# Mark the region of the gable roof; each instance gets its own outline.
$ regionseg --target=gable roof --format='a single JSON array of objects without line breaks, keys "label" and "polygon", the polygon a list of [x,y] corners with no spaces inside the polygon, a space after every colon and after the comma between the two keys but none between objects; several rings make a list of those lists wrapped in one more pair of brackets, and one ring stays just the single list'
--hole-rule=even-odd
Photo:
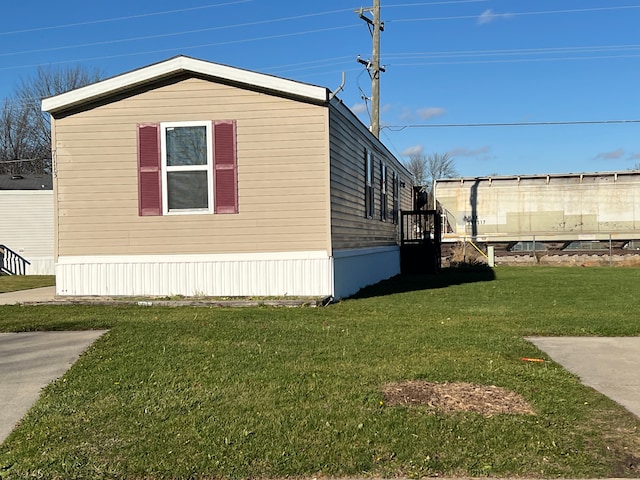
[{"label": "gable roof", "polygon": [[326,88],[269,75],[246,70],[184,56],[177,56],[170,59],[100,81],[59,95],[47,98],[42,101],[42,111],[53,113],[104,98],[129,89],[182,73],[192,73],[249,87],[258,88],[289,96],[293,96],[307,101],[324,103],[329,101],[329,90]]}]

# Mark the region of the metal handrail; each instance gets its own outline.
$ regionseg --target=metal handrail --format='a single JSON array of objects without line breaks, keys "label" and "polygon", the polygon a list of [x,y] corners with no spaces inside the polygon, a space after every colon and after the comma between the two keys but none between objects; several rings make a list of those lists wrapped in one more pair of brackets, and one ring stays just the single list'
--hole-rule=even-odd
[{"label": "metal handrail", "polygon": [[25,275],[26,271],[26,265],[30,265],[31,263],[20,255],[5,245],[0,244],[0,274],[17,275]]}]

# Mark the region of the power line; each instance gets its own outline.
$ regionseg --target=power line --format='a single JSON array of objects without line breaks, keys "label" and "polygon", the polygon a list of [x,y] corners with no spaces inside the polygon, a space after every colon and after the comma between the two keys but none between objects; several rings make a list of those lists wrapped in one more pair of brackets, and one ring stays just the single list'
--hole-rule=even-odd
[{"label": "power line", "polygon": [[[640,57],[640,53],[634,54],[576,56],[571,57],[567,56],[540,58],[524,58],[472,60],[454,60],[448,61],[444,60],[447,57],[442,57],[443,61],[432,61],[422,62],[418,61],[412,62],[392,62],[386,61],[384,63],[386,68],[433,66],[462,65],[483,65],[498,64],[521,63],[546,62],[569,61],[600,60],[627,59]],[[282,70],[281,73],[286,73],[290,71],[298,71],[307,69],[301,68],[290,70]],[[340,73],[339,69],[332,72],[326,71],[323,73]],[[394,57],[385,56],[385,61]]]},{"label": "power line", "polygon": [[[177,9],[133,15],[103,19],[92,20],[66,24],[54,25],[43,27],[36,27],[25,29],[4,32],[0,32],[0,36],[60,29],[114,22],[119,21],[128,20],[173,14],[207,9],[244,3],[252,2],[254,0],[237,0],[219,4],[211,4],[202,6]],[[451,1],[433,2],[428,2],[408,4],[385,5],[385,8],[425,6],[434,6],[467,3],[478,3],[485,2],[488,0],[449,0]],[[323,12],[315,14],[304,15],[289,18],[301,18],[350,11],[353,9],[342,9],[329,12]],[[268,23],[269,21],[255,22],[247,25],[263,23]],[[287,20],[286,19],[276,19],[272,21]],[[230,27],[221,27],[224,28],[232,28]]]},{"label": "power line", "polygon": [[[571,47],[560,47],[490,50],[482,50],[438,52],[393,53],[385,55],[386,65],[393,67],[473,64],[486,64],[532,62],[601,59],[632,58],[637,58],[640,54],[620,54],[614,55],[610,53],[618,51],[640,50],[640,44],[624,44],[622,45]],[[584,53],[602,53],[607,55],[557,56],[548,56],[544,58],[519,58],[503,59],[435,61],[467,57],[471,58],[478,57],[507,56],[522,55],[526,56],[533,55],[557,55],[571,53],[579,54]],[[425,62],[414,61],[401,63],[392,63],[388,61],[395,58],[412,60],[427,59],[433,59],[434,61]]]},{"label": "power line", "polygon": [[623,44],[619,45],[580,46],[568,47],[546,47],[534,48],[512,49],[484,50],[452,51],[420,52],[392,53],[385,54],[385,58],[420,57],[420,58],[439,57],[453,57],[466,56],[470,57],[475,56],[509,55],[522,54],[524,55],[554,53],[602,52],[621,50],[635,50],[640,49],[640,44]]},{"label": "power line", "polygon": [[[492,13],[488,14],[489,17],[510,17],[530,15],[543,15],[552,14],[575,13],[580,13],[602,11],[612,10],[635,9],[640,8],[640,5],[633,5],[629,6],[599,7],[580,9],[550,10],[548,11],[521,12],[512,12],[500,14]],[[481,17],[478,15],[463,15],[459,16],[431,17],[401,19],[389,20],[388,23],[414,22],[427,21],[457,20],[466,19],[477,19]]]},{"label": "power line", "polygon": [[[17,52],[2,53],[0,56],[8,56],[22,54],[47,52],[68,49],[161,38],[217,30],[246,27],[324,15],[347,12],[350,8],[330,11],[266,20],[194,30],[114,40],[87,43]],[[108,22],[176,13],[248,2],[253,0],[237,0],[232,2],[159,12],[83,22],[9,32],[0,32],[0,36],[14,33],[27,32]],[[244,39],[200,45],[194,45],[143,52],[94,57],[55,63],[68,63],[84,61],[116,58],[129,56],[208,47],[278,38],[309,33],[314,33],[327,30],[314,30],[306,32],[302,32],[249,39]],[[534,15],[609,10],[632,8],[640,8],[640,6],[619,6],[617,7],[602,7],[586,9],[571,9],[552,11],[528,12],[513,13],[508,15]],[[444,5],[456,3],[478,3],[486,0],[452,0],[452,1],[389,5],[388,7],[405,7]],[[470,18],[477,18],[477,16],[459,16],[455,17],[437,17],[418,19],[399,19],[394,22]],[[11,67],[4,67],[0,70],[5,70],[34,67],[38,64],[30,64]],[[408,64],[397,64],[393,66],[430,65],[438,65],[443,63],[418,63]],[[488,63],[498,63],[496,60]],[[344,27],[336,27],[335,29],[346,28]]]},{"label": "power line", "polygon": [[[435,58],[476,57],[498,55],[513,55],[517,54],[528,55],[550,53],[610,52],[617,50],[633,50],[640,49],[640,44],[625,44],[621,45],[574,47],[556,47],[528,49],[481,50],[461,51],[419,52],[393,53],[385,55],[385,59],[401,58],[405,57],[424,58],[434,57]],[[486,60],[442,61],[399,63],[392,63],[386,62],[387,66],[400,67],[450,65],[511,63],[526,62],[559,61],[594,60],[622,58],[636,58],[640,55],[628,54],[630,55],[609,55],[570,57],[564,56],[549,58],[523,58]],[[324,68],[329,65],[334,66],[340,64],[347,65],[351,63],[352,56],[343,56],[260,68],[262,70],[283,73],[298,72],[311,69]],[[167,49],[88,58],[68,61],[51,62],[52,65],[78,62],[90,60],[97,60],[164,52],[178,50],[173,48]],[[319,32],[315,31],[298,32],[270,37],[262,37],[203,45],[196,45],[181,47],[185,49],[200,48],[211,46],[219,46],[224,44],[257,41],[284,36],[293,36]],[[11,67],[0,67],[0,70],[5,70],[34,67],[39,65],[34,64]],[[12,104],[25,103],[18,99],[4,99]],[[349,69],[349,71],[361,71],[358,69]],[[349,28],[349,26],[335,28]],[[333,72],[338,73],[344,69]]]},{"label": "power line", "polygon": [[48,161],[52,160],[48,157],[42,157],[40,158],[16,159],[17,160],[6,160],[0,159],[0,164],[11,164],[15,163],[32,162],[44,161]]},{"label": "power line", "polygon": [[213,4],[202,6],[156,12],[104,19],[95,20],[73,23],[49,26],[45,27],[37,27],[26,29],[4,32],[0,32],[0,36],[43,31],[68,28],[80,26],[84,26],[126,20],[179,13],[206,9],[243,3],[250,2],[254,0],[237,0],[220,4]]},{"label": "power line", "polygon": [[[306,68],[303,66],[323,67],[323,68],[329,64],[334,64],[338,61],[343,61],[339,63],[346,63],[346,59],[350,61],[348,63],[352,63],[353,58],[350,54],[349,56],[344,56],[334,57],[317,60],[313,60],[304,62],[300,62],[275,66],[263,67],[262,70],[274,70],[285,69],[289,67],[301,67],[302,69]],[[293,70],[287,70],[290,71],[295,71]]]},{"label": "power line", "polygon": [[[530,49],[488,50],[437,52],[422,52],[392,53],[383,55],[385,60],[409,58],[419,59],[426,58],[443,59],[461,57],[478,57],[545,54],[570,53],[612,52],[618,50],[640,50],[640,44],[632,45],[593,46],[581,47],[553,47]],[[506,63],[572,60],[629,58],[635,58],[639,55],[630,54],[626,55],[613,55],[539,58],[533,59],[516,59],[497,60],[425,62],[395,63],[385,62],[386,66],[419,66]],[[124,54],[80,59],[54,63],[70,63],[145,54],[208,47],[278,38],[282,36],[294,36],[320,32],[325,30],[311,30],[267,37],[244,39],[201,45],[193,45],[160,50]],[[324,62],[335,65],[334,61],[353,57],[342,56],[321,60],[279,66],[265,67],[267,69],[280,69],[292,66],[300,66],[314,64],[319,64],[314,68],[321,68],[320,62]],[[30,53],[71,48],[75,48],[73,47],[61,47],[23,52],[0,54],[0,56],[13,55],[19,53]],[[33,67],[38,64],[7,67],[0,67],[0,70],[6,70]],[[118,40],[107,42],[97,42],[92,44],[78,45],[79,47],[109,43],[117,43],[125,40]],[[348,28],[354,26],[333,27],[326,30]],[[305,68],[283,70],[289,72],[304,70]],[[139,39],[151,37],[139,37]]]},{"label": "power line", "polygon": [[385,128],[394,131],[401,131],[408,128],[456,128],[479,127],[496,127],[529,126],[546,126],[569,125],[591,125],[614,124],[629,124],[640,123],[640,119],[632,119],[630,120],[605,120],[583,121],[557,121],[535,122],[512,122],[490,123],[467,123],[445,124],[420,124],[394,125],[383,126]]},{"label": "power line", "polygon": [[[358,26],[357,24],[340,26],[297,32],[234,40],[212,43],[187,46],[167,48],[140,52],[131,52],[123,54],[118,54],[84,58],[80,59],[51,62],[46,63],[49,65],[55,65],[118,58],[159,53],[173,52],[193,49],[236,44],[276,39],[330,31],[352,28]],[[39,66],[41,64],[26,64],[22,65],[9,67],[0,67],[0,71],[24,68],[31,68]]]},{"label": "power line", "polygon": [[[394,58],[412,57],[416,59],[434,57],[434,60],[461,57],[477,57],[497,55],[503,56],[519,54],[528,55],[549,53],[550,54],[558,53],[603,52],[619,50],[633,50],[640,49],[640,45],[613,45],[607,46],[573,47],[560,47],[533,49],[496,50],[478,51],[425,52],[403,53],[391,53],[384,56],[385,60],[390,60]],[[600,60],[628,58],[637,58],[640,54],[619,55],[578,56],[574,57],[564,56],[542,58],[521,58],[485,60],[437,61],[422,62],[418,61],[408,62],[385,62],[387,67],[407,67],[424,66],[511,63],[557,61]],[[329,66],[350,65],[352,56],[341,56],[305,62],[262,67],[261,70],[282,73],[300,72]],[[148,54],[208,47],[232,43],[260,41],[268,37],[257,38],[203,45],[193,45],[176,48],[120,54],[54,62],[50,62],[51,65],[106,59]],[[39,64],[30,64],[10,67],[0,67],[0,70],[6,70],[35,67]],[[282,35],[289,36],[300,35],[319,32],[315,30],[306,32],[298,32]],[[323,73],[340,73],[343,69]],[[360,69],[348,69],[348,71],[360,71]],[[350,27],[346,26],[337,29]]]},{"label": "power line", "polygon": [[639,58],[640,54],[629,54],[627,55],[588,56],[570,57],[529,58],[515,59],[478,60],[458,61],[425,62],[403,63],[387,63],[387,67],[431,66],[453,65],[484,64],[498,64],[517,63],[536,62],[559,61],[574,61],[585,60],[612,59]]},{"label": "power line", "polygon": [[432,2],[428,2],[405,4],[393,4],[389,5],[385,4],[385,9],[389,8],[400,7],[405,7],[428,6],[435,6],[455,4],[470,3],[482,3],[488,0],[448,0],[450,1]]},{"label": "power line", "polygon": [[[154,39],[220,30],[270,24],[272,23],[288,21],[347,12],[352,9],[340,9],[329,11],[250,22],[177,32],[94,42],[39,49],[1,53],[0,56],[9,56],[56,51],[70,49]],[[26,29],[7,32],[0,32],[0,35],[6,35],[66,28],[141,18],[171,14],[250,2],[254,0],[235,0],[237,1],[195,7],[104,19],[93,20],[84,22]],[[523,15],[536,15],[558,13],[566,13],[636,8],[640,8],[640,6],[619,6],[617,7],[602,7],[586,9],[572,9],[552,11],[528,12],[501,14],[510,16]],[[441,2],[428,2],[409,4],[386,5],[385,8],[445,5],[463,3],[479,3],[487,0],[453,0]],[[437,17],[402,19],[390,20],[394,22],[408,22],[442,20],[478,18],[477,14],[465,16]]]},{"label": "power line", "polygon": [[333,14],[338,13],[342,13],[350,10],[336,10],[332,11],[309,14],[266,20],[256,21],[230,25],[226,25],[171,33],[150,35],[138,37],[132,37],[124,39],[108,40],[81,44],[77,44],[24,51],[4,53],[0,54],[0,56],[8,56],[56,51],[75,48],[82,48],[92,46],[107,45],[137,41],[164,38],[199,33],[236,28],[240,28],[274,23]]},{"label": "power line", "polygon": [[[622,45],[588,46],[580,47],[551,47],[516,49],[488,50],[453,51],[423,52],[390,53],[384,54],[385,60],[408,58],[410,59],[431,58],[483,57],[496,55],[503,56],[520,54],[524,55],[566,53],[597,52],[607,52],[619,50],[640,50],[640,44],[624,44]],[[348,64],[352,56],[340,56],[303,62],[274,66],[263,67],[262,70],[289,72],[303,71],[312,68],[324,68],[329,65]],[[600,56],[598,57],[578,57],[587,59],[594,58],[598,59],[610,57],[608,56]],[[394,63],[393,66],[405,66],[414,65],[413,63],[399,64]],[[570,57],[557,57],[561,60],[572,58]],[[518,58],[507,61],[518,61]],[[610,58],[617,58],[616,55]]]},{"label": "power line", "polygon": [[630,54],[626,55],[591,56],[567,57],[532,58],[513,59],[479,60],[457,61],[442,61],[403,63],[385,63],[389,67],[406,67],[429,66],[462,65],[484,65],[497,64],[520,63],[545,62],[554,61],[569,61],[613,59],[618,59],[639,58],[640,54]]}]

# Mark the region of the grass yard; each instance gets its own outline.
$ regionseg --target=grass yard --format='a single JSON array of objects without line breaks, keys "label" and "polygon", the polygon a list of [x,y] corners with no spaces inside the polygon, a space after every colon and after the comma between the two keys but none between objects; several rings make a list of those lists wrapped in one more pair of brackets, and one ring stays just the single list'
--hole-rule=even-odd
[{"label": "grass yard", "polygon": [[47,276],[31,276],[9,275],[0,275],[0,293],[4,293],[21,290],[37,288],[51,286],[55,285],[55,278],[53,275]]},{"label": "grass yard", "polygon": [[[640,335],[640,269],[604,268],[515,267],[483,271],[448,270],[437,276],[395,279],[362,292],[359,297],[324,308],[238,308],[99,306],[0,306],[0,331],[111,328],[62,378],[46,388],[37,404],[0,448],[0,478],[123,479],[217,478],[490,476],[495,477],[640,477],[640,420],[588,387],[553,362],[525,363],[520,357],[548,358],[522,337],[529,335]],[[467,411],[446,412],[427,406],[391,406],[382,391],[392,382],[423,381],[440,384],[451,382],[498,387],[519,394],[535,413],[485,415]]]}]

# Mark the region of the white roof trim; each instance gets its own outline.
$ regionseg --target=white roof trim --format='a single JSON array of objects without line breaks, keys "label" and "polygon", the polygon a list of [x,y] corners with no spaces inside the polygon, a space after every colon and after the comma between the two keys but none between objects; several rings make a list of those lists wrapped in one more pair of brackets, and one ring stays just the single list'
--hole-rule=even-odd
[{"label": "white roof trim", "polygon": [[110,95],[129,88],[181,72],[190,72],[257,87],[299,97],[313,101],[326,102],[329,98],[329,92],[326,88],[219,64],[183,56],[178,56],[165,61],[123,74],[43,100],[41,109],[46,112],[53,112]]}]

